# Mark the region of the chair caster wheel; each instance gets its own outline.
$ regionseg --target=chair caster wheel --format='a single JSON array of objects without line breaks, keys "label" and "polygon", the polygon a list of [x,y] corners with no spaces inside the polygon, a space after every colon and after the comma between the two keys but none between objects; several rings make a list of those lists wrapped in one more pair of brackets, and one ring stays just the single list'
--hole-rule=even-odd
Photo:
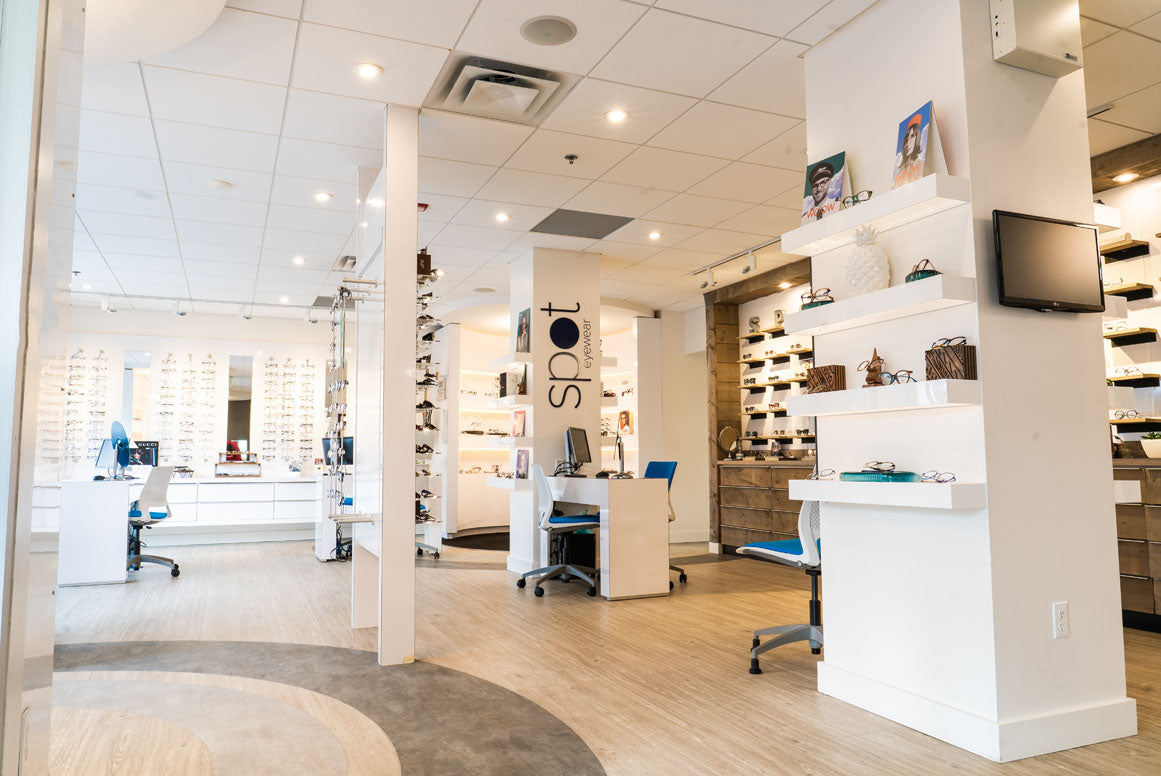
[{"label": "chair caster wheel", "polygon": [[816,655],[822,654],[821,653],[821,649],[819,648],[811,648],[811,654]]},{"label": "chair caster wheel", "polygon": [[545,594],[543,588],[538,587],[534,589],[534,593],[536,597],[541,597]]},{"label": "chair caster wheel", "polygon": [[597,591],[595,587],[589,587],[586,592],[588,596],[593,597],[597,596]]},{"label": "chair caster wheel", "polygon": [[181,574],[179,568],[175,567],[171,570],[171,576],[173,577],[177,577]]},{"label": "chair caster wheel", "polygon": [[762,671],[759,665],[759,660],[755,658],[751,660],[751,664],[749,669],[749,673],[754,675],[761,674]]},{"label": "chair caster wheel", "polygon": [[433,555],[433,558],[438,560],[440,558],[440,554],[439,552],[435,552]]},{"label": "chair caster wheel", "polygon": [[674,588],[674,584],[672,580],[670,580],[669,583],[669,590],[671,590],[671,592]]},{"label": "chair caster wheel", "polygon": [[422,548],[418,548],[417,547],[416,552],[417,557],[421,557],[423,556],[423,552]]},{"label": "chair caster wheel", "polygon": [[688,582],[687,581],[687,576],[684,572],[679,575],[679,582],[684,583]]},{"label": "chair caster wheel", "polygon": [[516,587],[523,590],[526,586],[526,578],[519,578],[516,582]]}]

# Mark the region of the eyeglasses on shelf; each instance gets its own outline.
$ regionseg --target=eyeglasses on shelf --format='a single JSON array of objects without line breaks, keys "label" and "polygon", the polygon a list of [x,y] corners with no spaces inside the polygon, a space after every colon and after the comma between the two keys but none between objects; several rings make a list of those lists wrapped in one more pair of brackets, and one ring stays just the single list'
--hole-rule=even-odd
[{"label": "eyeglasses on shelf", "polygon": [[942,483],[940,484],[955,482],[957,478],[955,474],[951,472],[940,472],[936,470],[930,470],[920,474],[921,482]]},{"label": "eyeglasses on shelf", "polygon": [[873,192],[870,190],[863,190],[850,196],[844,197],[840,202],[843,208],[852,207],[862,202],[868,201],[872,196]]}]

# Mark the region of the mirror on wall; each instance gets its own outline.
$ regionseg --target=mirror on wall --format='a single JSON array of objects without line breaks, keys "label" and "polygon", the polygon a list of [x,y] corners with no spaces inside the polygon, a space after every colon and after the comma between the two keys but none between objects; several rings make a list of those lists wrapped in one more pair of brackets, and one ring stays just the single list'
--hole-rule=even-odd
[{"label": "mirror on wall", "polygon": [[248,452],[250,448],[249,442],[251,413],[253,358],[249,356],[233,356],[229,357],[229,384],[226,451],[235,453]]},{"label": "mirror on wall", "polygon": [[136,442],[145,439],[149,397],[150,367],[151,359],[150,352],[126,350],[124,357],[122,404],[120,420],[129,432],[130,439]]}]

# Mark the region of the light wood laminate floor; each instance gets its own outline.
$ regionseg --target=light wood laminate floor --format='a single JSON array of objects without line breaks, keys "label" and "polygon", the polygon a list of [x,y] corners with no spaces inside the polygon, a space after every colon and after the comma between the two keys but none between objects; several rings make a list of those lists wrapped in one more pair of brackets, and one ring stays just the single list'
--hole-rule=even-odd
[{"label": "light wood laminate floor", "polygon": [[[751,629],[805,621],[809,584],[800,571],[749,560],[688,563],[689,582],[667,598],[614,602],[587,597],[579,585],[550,584],[543,599],[515,587],[515,576],[503,570],[504,553],[445,548],[440,561],[417,560],[417,657],[489,680],[531,699],[572,727],[595,752],[610,775],[779,774],[1159,774],[1161,762],[1161,635],[1125,630],[1129,694],[1138,700],[1139,736],[1000,766],[816,692],[815,661],[804,644],[768,652],[760,677],[747,673]],[[165,569],[147,569],[126,585],[60,589],[56,626],[59,643],[140,640],[254,640],[375,649],[375,632],[348,628],[349,564],[318,563],[306,542],[171,548],[182,567],[182,577],[172,580]],[[706,545],[674,545],[674,555],[703,555]]]}]

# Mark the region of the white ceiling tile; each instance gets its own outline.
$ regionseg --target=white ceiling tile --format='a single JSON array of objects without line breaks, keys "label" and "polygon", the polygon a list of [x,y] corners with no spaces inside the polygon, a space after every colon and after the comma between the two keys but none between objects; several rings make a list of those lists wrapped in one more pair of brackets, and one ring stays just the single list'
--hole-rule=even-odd
[{"label": "white ceiling tile", "polygon": [[464,205],[471,200],[463,197],[456,197],[438,194],[421,193],[418,198],[419,202],[427,205],[427,209],[418,213],[419,221],[442,223],[450,222]]},{"label": "white ceiling tile", "polygon": [[682,191],[726,166],[728,162],[724,160],[657,148],[641,147],[602,177],[606,181],[648,188],[664,189],[676,192]]},{"label": "white ceiling tile", "polygon": [[1087,104],[1090,108],[1114,101],[1126,95],[1156,83],[1161,72],[1161,43],[1132,33],[1120,31],[1094,44],[1085,49],[1085,85]]},{"label": "white ceiling tile", "polygon": [[346,235],[332,235],[271,228],[267,228],[263,240],[263,248],[310,252],[333,256],[337,258],[338,253],[346,242]]},{"label": "white ceiling tile", "polygon": [[474,271],[468,277],[465,281],[469,284],[478,286],[486,284],[488,286],[499,288],[507,284],[509,280],[509,275],[507,271],[496,269],[481,268]]},{"label": "white ceiling tile", "polygon": [[158,191],[165,190],[159,161],[152,159],[120,156],[93,152],[79,152],[77,164],[77,182]]},{"label": "white ceiling tile", "polygon": [[[122,282],[126,294],[163,297],[169,299],[184,299],[190,296],[187,286],[183,285],[157,284],[130,282]],[[135,305],[144,300],[133,300]]]},{"label": "white ceiling tile", "polygon": [[704,307],[704,303],[699,295],[697,298],[684,298],[680,301],[665,306],[659,309],[672,312],[686,312]]},{"label": "white ceiling tile", "polygon": [[752,32],[652,9],[620,41],[590,74],[599,78],[702,98],[775,42],[772,38]]},{"label": "white ceiling tile", "polygon": [[147,64],[285,86],[289,80],[291,61],[297,24],[290,20],[226,8],[207,30],[185,45],[145,60]]},{"label": "white ceiling tile", "polygon": [[642,264],[690,271],[709,264],[722,257],[718,254],[677,248],[667,248],[643,260]]},{"label": "white ceiling tile", "polygon": [[478,198],[555,208],[559,207],[586,186],[586,180],[516,170],[500,169],[477,193]]},{"label": "white ceiling tile", "polygon": [[646,188],[596,181],[565,203],[567,209],[631,217],[638,217],[673,197],[673,192],[658,189]]},{"label": "white ceiling tile", "polygon": [[[272,292],[259,292],[254,295],[254,303],[261,304],[281,305],[283,297],[287,299],[285,304],[289,307],[297,307],[301,308],[311,306],[315,299],[315,294],[311,293],[293,293],[285,294],[276,291]],[[293,313],[293,317],[301,317],[302,311],[301,309]]]},{"label": "white ceiling tile", "polygon": [[248,278],[253,280],[257,272],[257,265],[232,262],[228,261],[207,261],[193,260],[186,258],[183,262],[191,284],[208,284],[218,279],[233,278]]},{"label": "white ceiling tile", "polygon": [[1080,22],[1082,46],[1087,46],[1098,41],[1117,31],[1116,27],[1094,20],[1082,17]]},{"label": "white ceiling tile", "polygon": [[283,134],[288,137],[376,149],[383,148],[385,114],[383,103],[297,89],[291,89],[288,97]]},{"label": "white ceiling tile", "polygon": [[610,240],[599,240],[585,250],[601,254],[602,277],[605,276],[605,269],[621,268],[642,260],[659,252],[660,246],[640,244],[623,243]]},{"label": "white ceiling tile", "polygon": [[111,265],[114,254],[168,257],[179,258],[177,239],[163,239],[135,236],[107,235],[101,235],[95,238],[99,248]]},{"label": "white ceiling tile", "polygon": [[353,206],[349,212],[276,204],[271,204],[267,224],[270,228],[293,229],[346,236],[355,228],[356,216]]},{"label": "white ceiling tile", "polygon": [[638,263],[622,270],[610,276],[612,280],[638,282],[655,285],[668,281],[686,274],[684,270],[667,268],[658,266],[646,265]]},{"label": "white ceiling tile", "polygon": [[264,248],[261,252],[261,264],[265,267],[296,267],[293,260],[300,256],[305,262],[302,268],[314,270],[332,270],[338,254],[333,252],[314,252],[310,251]]},{"label": "white ceiling tile", "polygon": [[139,67],[136,63],[125,63],[85,67],[83,71],[82,107],[116,113],[145,117],[149,116],[148,104],[146,100]]},{"label": "white ceiling tile", "polygon": [[656,7],[715,21],[776,36],[784,35],[826,4],[828,0],[733,0],[724,3],[719,0],[657,0]]},{"label": "white ceiling tile", "polygon": [[278,140],[276,136],[167,121],[154,121],[162,158],[166,160],[260,172],[272,172]]},{"label": "white ceiling tile", "polygon": [[627,299],[650,288],[652,284],[622,280],[617,280],[614,278],[601,279],[600,286],[601,295],[619,299]]},{"label": "white ceiling tile", "polygon": [[[265,203],[269,195],[272,177],[269,173],[265,173],[171,161],[163,161],[163,167],[170,194],[183,194],[252,202]],[[211,181],[224,181],[230,184],[228,188],[216,189],[211,185]]]},{"label": "white ceiling tile", "polygon": [[157,119],[275,135],[279,134],[286,97],[285,87],[189,72],[144,66],[143,70],[153,116]]},{"label": "white ceiling tile", "polygon": [[782,208],[765,205],[757,205],[737,216],[728,219],[720,224],[720,228],[736,231],[767,235],[779,235],[800,225],[800,210]]},{"label": "white ceiling tile", "polygon": [[808,48],[804,45],[784,40],[777,43],[711,93],[709,99],[738,106],[805,119],[805,99],[804,60],[800,57]]},{"label": "white ceiling tile", "polygon": [[[511,168],[595,180],[637,148],[633,144],[549,130],[539,129],[508,160],[506,166]],[[578,157],[573,163],[565,159],[566,154]]]},{"label": "white ceiling tile", "polygon": [[726,255],[747,249],[768,239],[768,235],[746,233],[717,229],[707,229],[681,243],[679,247],[683,249],[690,250],[716,253]]},{"label": "white ceiling tile", "polygon": [[[419,44],[314,24],[302,23],[300,30],[292,81],[292,86],[401,105],[420,106],[447,57],[447,50]],[[385,70],[378,79],[362,79],[353,70],[360,63],[375,63]]]},{"label": "white ceiling tile", "polygon": [[303,0],[227,0],[227,6],[239,9],[280,16],[293,19],[299,18]]},{"label": "white ceiling tile", "polygon": [[[245,303],[251,302],[253,297],[252,286],[248,284],[235,287],[226,287],[214,285],[196,285],[190,280],[190,297],[204,299],[208,298],[222,302]],[[245,321],[239,321],[240,326]],[[257,310],[252,313],[258,315]]]},{"label": "white ceiling tile", "polygon": [[792,40],[812,45],[817,43],[845,24],[874,3],[877,0],[832,0],[825,7],[793,30],[786,36]]},{"label": "white ceiling tile", "polygon": [[1088,119],[1090,155],[1094,156],[1149,137],[1149,133],[1102,121],[1097,118]]},{"label": "white ceiling tile", "polygon": [[[282,175],[275,175],[270,201],[279,204],[302,206],[338,212],[354,213],[357,206],[356,186],[352,184]],[[331,194],[332,198],[324,202],[319,202],[314,198],[319,191]]]},{"label": "white ceiling tile", "polygon": [[523,235],[507,247],[509,251],[521,252],[529,248],[538,247],[578,251],[588,251],[597,240],[570,236],[530,232]]},{"label": "white ceiling tile", "polygon": [[[511,230],[527,231],[538,224],[554,210],[550,208],[476,199],[468,202],[456,215],[450,223]],[[508,221],[498,222],[495,215],[502,213],[508,215]]]},{"label": "white ceiling tile", "polygon": [[321,270],[293,267],[289,269],[283,267],[259,266],[257,278],[260,284],[266,284],[272,282],[280,284],[290,284],[298,286],[312,286],[316,288],[326,281],[330,273],[326,270]]},{"label": "white ceiling tile", "polygon": [[689,189],[690,193],[727,199],[735,199],[755,203],[763,202],[792,186],[802,177],[800,173],[779,168],[736,162]]},{"label": "white ceiling tile", "polygon": [[357,180],[358,167],[381,167],[383,163],[382,151],[296,139],[284,138],[279,148],[276,172],[281,175],[337,181],[343,183],[352,183]]},{"label": "white ceiling tile", "polygon": [[[1131,26],[1132,31],[1142,34],[1157,40],[1161,40],[1161,9],[1155,14]],[[1084,32],[1084,21],[1082,18],[1082,39]],[[1157,6],[1161,8],[1161,3]]]},{"label": "white ceiling tile", "polygon": [[265,220],[267,207],[266,203],[241,201],[225,197],[170,194],[173,208],[173,216],[178,219],[219,222],[229,224],[257,227],[262,227]]},{"label": "white ceiling tile", "polygon": [[1080,13],[1085,16],[1120,27],[1128,27],[1160,11],[1157,0],[1083,0],[1079,4]]},{"label": "white ceiling tile", "polygon": [[798,123],[798,119],[716,103],[703,101],[692,108],[650,140],[648,145],[699,154],[736,159],[750,152]]},{"label": "white ceiling tile", "polygon": [[302,18],[309,21],[447,48],[452,48],[476,6],[476,0],[429,0],[417,3],[412,0],[379,0],[369,3],[364,0],[306,0]]},{"label": "white ceiling tile", "polygon": [[125,278],[126,283],[175,286],[184,288],[186,284],[186,274],[182,271],[173,272],[159,271],[136,270]]},{"label": "white ceiling tile", "polygon": [[83,151],[91,151],[128,156],[157,158],[157,151],[151,123],[148,118],[88,110],[81,110],[80,116],[79,148]]},{"label": "white ceiling tile", "polygon": [[100,244],[100,235],[112,235],[142,237],[158,239],[174,239],[174,228],[172,219],[168,217],[153,217],[129,214],[112,213],[85,212],[81,214],[88,230]]},{"label": "white ceiling tile", "polygon": [[806,137],[806,122],[801,122],[744,157],[742,161],[800,171],[804,176],[807,156]]},{"label": "white ceiling tile", "polygon": [[105,258],[109,266],[124,278],[129,277],[124,272],[151,271],[179,273],[183,271],[182,262],[175,257],[161,256],[147,254],[139,255],[116,253],[106,253]]},{"label": "white ceiling tile", "polygon": [[733,200],[725,200],[688,194],[681,194],[645,214],[652,220],[702,227],[712,227],[731,217],[739,214],[749,207],[746,203]]},{"label": "white ceiling tile", "polygon": [[[455,48],[461,51],[537,67],[586,74],[646,10],[642,6],[617,0],[587,0],[581,4],[573,0],[538,0],[532,8],[526,0],[482,0]],[[566,43],[546,46],[533,43],[523,37],[521,30],[526,21],[539,16],[558,16],[572,21],[577,29],[576,37]]]},{"label": "white ceiling tile", "polygon": [[84,184],[77,184],[75,193],[77,210],[83,212],[89,211],[132,214],[162,218],[171,217],[168,201],[163,192]]},{"label": "white ceiling tile", "polygon": [[439,245],[432,247],[431,251],[433,255],[433,264],[441,268],[449,266],[458,266],[478,268],[487,264],[499,254],[496,250],[481,248]]},{"label": "white ceiling tile", "polygon": [[443,270],[444,275],[435,281],[435,292],[437,296],[443,296],[446,289],[455,284],[469,277],[479,267],[474,267],[444,264],[440,263],[439,268]]},{"label": "white ceiling tile", "polygon": [[419,153],[424,156],[488,165],[501,166],[508,159],[533,131],[532,127],[482,118],[424,109],[419,116]]},{"label": "white ceiling tile", "polygon": [[661,287],[653,287],[629,297],[629,301],[644,304],[656,310],[682,300],[688,292],[683,290]]},{"label": "white ceiling tile", "polygon": [[[693,98],[591,78],[586,78],[567,96],[542,125],[546,129],[559,130],[585,136],[602,138],[639,144],[643,143],[675,119],[696,102]],[[614,109],[626,111],[629,115],[625,120],[615,123],[608,120],[605,115]]]},{"label": "white ceiling tile", "polygon": [[[654,246],[657,252],[660,248],[672,246],[689,238],[701,231],[701,227],[688,226],[672,223],[666,223],[655,221],[638,219],[629,223],[608,235],[605,239],[612,242],[634,243],[646,246]],[[650,239],[649,235],[655,233],[660,235],[656,240]]]},{"label": "white ceiling tile", "polygon": [[[1154,134],[1161,133],[1161,83],[1158,83],[1134,93],[1117,99],[1112,109],[1100,115],[1101,120]],[[1155,76],[1161,81],[1161,71]]]},{"label": "white ceiling tile", "polygon": [[765,204],[800,211],[804,196],[804,185],[805,177],[803,173],[802,179],[794,185],[787,188],[787,190],[765,202]]},{"label": "white ceiling tile", "polygon": [[457,224],[447,224],[440,231],[437,236],[432,242],[432,252],[437,253],[435,246],[448,246],[483,250],[500,251],[508,247],[519,235],[513,231],[491,228],[461,225]]},{"label": "white ceiling tile", "polygon": [[185,240],[249,247],[261,246],[262,242],[262,228],[258,226],[251,226],[202,221],[184,220],[178,219],[176,223],[179,237],[184,242]]},{"label": "white ceiling tile", "polygon": [[421,249],[427,247],[430,243],[439,233],[445,225],[438,222],[424,221],[418,223],[417,236],[417,248]]},{"label": "white ceiling tile", "polygon": [[184,259],[251,264],[257,264],[259,260],[259,251],[257,247],[251,246],[240,246],[217,243],[211,243],[189,240],[182,240],[182,255]]},{"label": "white ceiling tile", "polygon": [[74,233],[74,256],[83,252],[94,252],[95,255],[100,256],[95,253],[97,249],[95,244],[89,236],[83,229],[78,221],[78,228]]},{"label": "white ceiling tile", "polygon": [[457,162],[420,156],[419,161],[419,189],[421,196],[425,193],[471,198],[479,189],[496,171],[496,167]]}]

